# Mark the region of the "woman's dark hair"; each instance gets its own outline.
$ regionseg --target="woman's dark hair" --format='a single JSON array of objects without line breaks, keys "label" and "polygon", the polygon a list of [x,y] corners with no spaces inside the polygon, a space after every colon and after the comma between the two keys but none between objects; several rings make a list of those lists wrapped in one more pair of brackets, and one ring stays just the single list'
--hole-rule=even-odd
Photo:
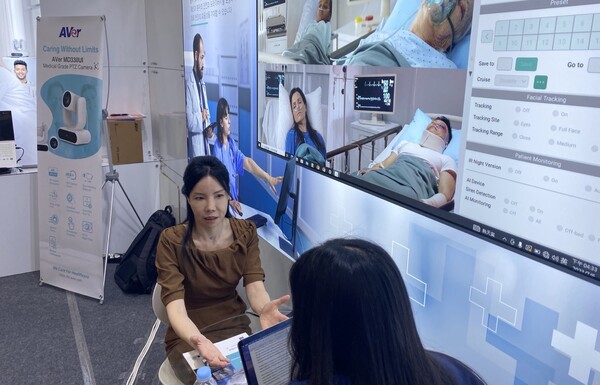
[{"label": "woman's dark hair", "polygon": [[[317,145],[317,149],[321,152],[325,152],[325,145],[320,138],[316,130],[312,126],[309,119],[308,112],[308,107],[306,98],[303,92],[300,88],[296,87],[291,90],[289,94],[290,108],[292,104],[292,98],[295,93],[299,93],[301,97],[306,108],[306,118],[305,116],[307,132],[312,141]],[[295,134],[295,140],[294,151],[300,144],[304,143],[304,139],[302,133],[298,127],[297,123],[294,120],[293,127]],[[293,116],[293,110],[292,113]]]},{"label": "woman's dark hair", "polygon": [[[205,177],[210,176],[216,180],[229,195],[230,188],[229,175],[226,167],[216,157],[210,156],[198,156],[191,159],[184,172],[183,181],[182,193],[187,199],[196,184]],[[184,259],[187,254],[187,245],[190,243],[195,223],[195,219],[193,211],[189,203],[186,198],[187,217],[186,215],[187,229],[182,244],[182,255]],[[228,207],[226,217],[232,217]]]},{"label": "woman's dark hair", "polygon": [[452,139],[452,128],[450,120],[447,117],[443,116],[439,116],[432,120],[440,120],[444,122],[448,129],[448,134],[449,134],[448,138],[448,142],[447,145]]},{"label": "woman's dark hair", "polygon": [[398,268],[387,252],[378,245],[360,239],[333,239],[302,254],[290,271],[290,284],[294,310],[290,335],[290,342],[293,359],[292,380],[308,381],[309,385],[329,385],[334,383],[334,376],[340,376],[351,384],[422,385],[452,384],[452,380],[436,361],[429,356],[419,338],[406,288]]},{"label": "woman's dark hair", "polygon": [[224,143],[222,136],[222,131],[223,129],[221,125],[221,121],[225,115],[229,114],[229,104],[225,98],[219,98],[217,105],[217,113],[216,130],[215,134],[217,135],[217,139],[222,146]]}]

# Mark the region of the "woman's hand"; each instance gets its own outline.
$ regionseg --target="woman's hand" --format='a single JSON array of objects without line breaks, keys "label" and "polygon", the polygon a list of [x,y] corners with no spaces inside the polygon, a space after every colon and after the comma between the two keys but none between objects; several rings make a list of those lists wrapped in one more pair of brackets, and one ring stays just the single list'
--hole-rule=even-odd
[{"label": "woman's hand", "polygon": [[242,212],[242,208],[240,202],[235,200],[230,200],[229,203],[233,210],[239,215],[243,215]]},{"label": "woman's hand", "polygon": [[265,304],[262,309],[260,315],[260,322],[263,329],[267,328],[287,319],[289,318],[278,311],[278,307],[286,302],[290,299],[290,295],[284,295]]},{"label": "woman's hand", "polygon": [[270,176],[266,179],[269,184],[272,190],[276,195],[277,193],[277,192],[275,188],[275,185],[282,183],[283,179],[284,178],[280,176],[276,177]]},{"label": "woman's hand", "polygon": [[224,367],[231,361],[223,355],[209,339],[202,335],[195,335],[190,338],[190,342],[192,346],[196,348],[202,358],[206,359],[206,365],[213,367]]}]

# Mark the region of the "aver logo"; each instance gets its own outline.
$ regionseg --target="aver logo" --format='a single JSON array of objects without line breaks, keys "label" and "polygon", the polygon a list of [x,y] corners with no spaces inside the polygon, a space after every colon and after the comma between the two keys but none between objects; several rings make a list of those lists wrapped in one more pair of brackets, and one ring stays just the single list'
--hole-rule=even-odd
[{"label": "aver logo", "polygon": [[59,37],[72,37],[76,38],[79,37],[81,30],[80,28],[78,29],[74,27],[62,27],[60,33],[59,32]]}]

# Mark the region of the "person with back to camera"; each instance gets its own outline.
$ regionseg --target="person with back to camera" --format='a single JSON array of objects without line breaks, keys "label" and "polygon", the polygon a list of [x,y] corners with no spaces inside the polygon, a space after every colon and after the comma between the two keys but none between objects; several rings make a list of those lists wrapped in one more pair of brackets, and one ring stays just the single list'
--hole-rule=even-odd
[{"label": "person with back to camera", "polygon": [[[323,165],[325,164],[326,154],[325,142],[321,134],[313,128],[309,119],[307,112],[307,106],[306,97],[301,89],[296,87],[291,90],[289,95],[291,110],[292,108],[293,125],[287,133],[285,143],[285,151],[290,154],[295,155],[298,149],[303,143],[311,148],[307,148],[309,156],[302,156]],[[317,150],[313,152],[311,149]]]},{"label": "person with back to camera", "polygon": [[[388,173],[413,171],[421,173],[421,171],[430,172],[429,179],[434,186],[427,190],[426,182],[427,178],[415,178],[422,186],[411,185],[409,189],[403,189],[402,193],[434,207],[442,206],[451,200],[454,196],[456,181],[456,164],[452,158],[443,152],[452,139],[452,130],[450,122],[445,116],[438,116],[426,128],[418,144],[406,141],[402,141],[395,147],[387,158],[367,169],[360,170],[358,176],[377,185],[377,179],[382,175],[387,178]],[[430,196],[421,196],[422,191],[430,191]],[[413,168],[415,160],[421,168]],[[411,169],[403,168],[407,164]]]},{"label": "person with back to camera", "polygon": [[246,170],[256,177],[263,179],[268,183],[274,193],[276,194],[275,185],[281,183],[283,179],[281,176],[277,177],[273,177],[266,172],[251,158],[246,156],[240,151],[235,142],[231,137],[231,123],[229,115],[229,105],[226,99],[221,98],[218,100],[217,107],[216,138],[213,150],[213,155],[219,159],[226,167],[229,173],[230,187],[231,205],[238,214],[242,214],[241,206],[238,199],[239,193],[239,187],[237,184],[237,175],[242,173]]},{"label": "person with back to camera", "polygon": [[421,343],[413,317],[410,302],[404,282],[396,264],[385,250],[374,243],[357,239],[333,239],[304,253],[290,269],[290,285],[294,311],[290,333],[290,341],[293,365],[290,385],[355,385],[374,384],[397,385],[485,385],[484,381],[472,370],[460,361],[444,354],[426,350]]},{"label": "person with back to camera", "polygon": [[[195,374],[183,358],[182,353],[196,349],[210,367],[225,367],[229,362],[214,345],[212,341],[219,341],[244,332],[250,333],[249,319],[244,316],[246,305],[237,293],[236,287],[242,278],[251,308],[259,315],[262,327],[267,327],[288,318],[279,312],[278,306],[289,300],[289,295],[271,301],[264,285],[264,274],[260,260],[256,227],[251,221],[232,218],[229,212],[229,174],[224,165],[213,156],[200,156],[192,159],[184,172],[182,193],[186,196],[187,216],[185,223],[168,228],[161,233],[156,252],[157,282],[162,288],[161,298],[166,307],[169,325],[165,338],[165,346],[168,358],[178,378],[186,384],[194,384]],[[231,322],[221,324],[218,329],[204,335],[201,329],[232,317]]]}]

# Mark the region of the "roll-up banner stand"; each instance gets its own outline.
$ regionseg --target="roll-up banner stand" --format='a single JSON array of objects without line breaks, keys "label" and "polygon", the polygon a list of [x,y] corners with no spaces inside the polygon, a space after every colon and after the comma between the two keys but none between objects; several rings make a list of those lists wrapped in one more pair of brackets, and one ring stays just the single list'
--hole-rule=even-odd
[{"label": "roll-up banner stand", "polygon": [[102,77],[105,24],[102,16],[87,16],[83,17],[42,17],[37,20],[37,69],[39,90],[37,115],[38,135],[38,189],[40,252],[40,283],[45,283],[103,301],[104,295],[102,244],[104,238],[102,189],[103,177],[101,152],[102,138],[102,106],[103,84]]}]

